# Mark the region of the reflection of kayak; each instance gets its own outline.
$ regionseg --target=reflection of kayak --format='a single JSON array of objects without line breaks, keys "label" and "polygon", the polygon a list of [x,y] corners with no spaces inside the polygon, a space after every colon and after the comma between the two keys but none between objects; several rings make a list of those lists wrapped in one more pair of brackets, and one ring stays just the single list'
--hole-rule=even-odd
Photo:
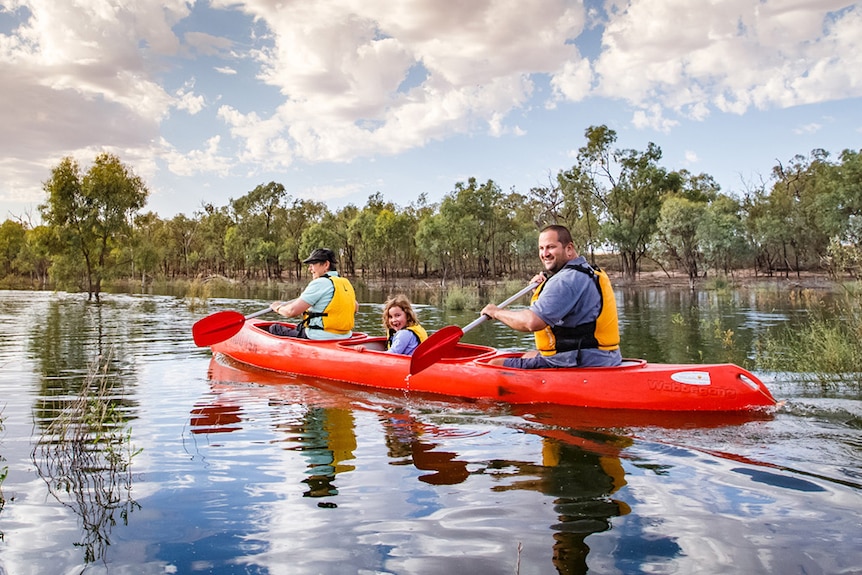
[{"label": "reflection of kayak", "polygon": [[275,336],[262,329],[271,323],[247,321],[236,335],[211,346],[213,350],[242,363],[277,372],[299,374],[385,389],[433,393],[450,396],[500,401],[512,404],[540,403],[603,408],[672,411],[741,411],[773,406],[776,402],[763,383],[751,373],[733,364],[655,364],[640,360],[626,360],[621,367],[525,370],[488,365],[488,358],[510,355],[490,347],[461,343],[452,347],[451,353],[423,371],[409,376],[410,357],[384,352],[385,338],[356,333],[348,340],[323,342]]}]

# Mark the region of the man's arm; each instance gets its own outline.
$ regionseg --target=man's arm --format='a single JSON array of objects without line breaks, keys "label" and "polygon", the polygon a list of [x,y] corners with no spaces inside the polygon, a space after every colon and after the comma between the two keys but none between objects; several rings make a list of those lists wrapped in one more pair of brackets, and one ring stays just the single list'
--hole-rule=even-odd
[{"label": "man's arm", "polygon": [[496,320],[500,321],[511,328],[523,332],[534,332],[545,328],[548,325],[541,319],[530,309],[516,310],[509,310],[500,308],[494,304],[490,304],[483,308],[482,313]]}]

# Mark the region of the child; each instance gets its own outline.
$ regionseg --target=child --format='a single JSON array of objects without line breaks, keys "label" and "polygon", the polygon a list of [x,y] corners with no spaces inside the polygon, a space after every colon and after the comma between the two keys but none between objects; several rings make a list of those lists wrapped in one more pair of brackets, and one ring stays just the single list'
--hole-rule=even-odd
[{"label": "child", "polygon": [[415,313],[408,298],[401,293],[385,301],[383,312],[383,325],[389,335],[386,349],[390,353],[397,353],[407,355],[411,355],[417,346],[427,338],[427,331],[419,324]]}]

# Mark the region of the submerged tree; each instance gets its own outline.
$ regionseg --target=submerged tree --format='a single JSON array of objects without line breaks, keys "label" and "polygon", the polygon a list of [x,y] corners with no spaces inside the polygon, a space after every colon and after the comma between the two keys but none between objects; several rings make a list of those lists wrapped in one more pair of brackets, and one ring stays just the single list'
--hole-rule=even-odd
[{"label": "submerged tree", "polygon": [[98,300],[103,280],[116,270],[111,252],[128,238],[132,228],[132,218],[145,204],[149,192],[141,179],[135,175],[115,155],[104,153],[99,155],[86,174],[82,174],[78,162],[67,156],[52,171],[50,179],[42,186],[49,197],[39,208],[46,223],[58,237],[57,251],[54,255],[56,267],[69,280],[79,277],[85,281],[89,298]]}]

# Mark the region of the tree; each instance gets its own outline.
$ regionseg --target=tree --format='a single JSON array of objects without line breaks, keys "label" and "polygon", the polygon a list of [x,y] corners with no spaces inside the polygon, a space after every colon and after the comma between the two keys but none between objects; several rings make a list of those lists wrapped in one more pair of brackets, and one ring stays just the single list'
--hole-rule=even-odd
[{"label": "tree", "polygon": [[657,242],[665,258],[672,260],[688,275],[690,289],[694,289],[695,282],[699,274],[699,267],[704,257],[699,249],[697,232],[705,213],[707,204],[703,202],[696,202],[681,196],[670,196],[663,202],[658,223]]},{"label": "tree", "polygon": [[3,275],[11,275],[15,270],[15,263],[18,256],[26,242],[26,229],[24,225],[18,222],[11,220],[6,220],[0,226],[0,265]]},{"label": "tree", "polygon": [[281,270],[276,246],[281,245],[281,234],[276,224],[279,219],[284,220],[285,202],[289,200],[289,196],[283,185],[275,182],[259,185],[245,195],[230,202],[239,231],[239,236],[245,241],[246,261],[252,265],[262,268],[266,278],[279,277]]},{"label": "tree", "polygon": [[740,204],[737,200],[729,196],[721,194],[708,205],[704,213],[697,232],[705,263],[713,269],[720,270],[726,275],[732,274],[733,269],[742,266],[752,251],[745,238],[744,222],[742,221]]},{"label": "tree", "polygon": [[64,158],[52,171],[50,179],[42,186],[48,195],[46,202],[39,206],[43,219],[58,235],[67,248],[54,256],[62,258],[80,258],[78,262],[66,261],[66,268],[72,270],[81,269],[84,275],[89,299],[98,301],[103,279],[110,276],[115,270],[111,255],[114,247],[121,244],[130,234],[134,214],[145,205],[149,191],[141,180],[113,154],[104,153],[97,156],[93,165],[83,176],[77,163],[70,157]]},{"label": "tree", "polygon": [[668,191],[681,188],[681,177],[677,174],[669,174],[657,164],[662,155],[660,148],[651,142],[644,153],[634,150],[614,150],[610,147],[616,142],[616,132],[604,126],[591,126],[584,132],[588,143],[578,150],[577,161],[570,174],[564,174],[563,181],[572,183],[569,190],[577,206],[573,213],[595,213],[601,224],[601,237],[617,247],[621,260],[622,273],[629,279],[634,279],[639,265],[656,230],[663,194]]},{"label": "tree", "polygon": [[54,235],[46,225],[40,225],[26,230],[25,242],[18,254],[16,268],[21,273],[30,273],[41,289],[48,283],[51,260],[51,247],[54,240]]}]

